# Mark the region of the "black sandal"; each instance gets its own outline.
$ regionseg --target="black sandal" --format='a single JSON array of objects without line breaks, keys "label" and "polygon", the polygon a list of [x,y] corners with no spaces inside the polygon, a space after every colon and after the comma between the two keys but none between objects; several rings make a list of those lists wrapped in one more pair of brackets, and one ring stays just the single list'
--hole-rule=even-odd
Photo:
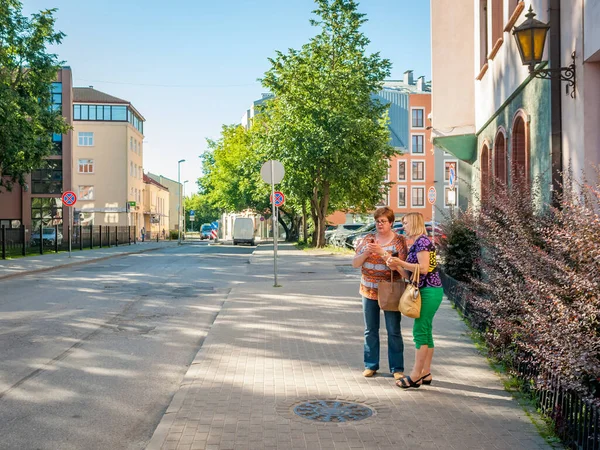
[{"label": "black sandal", "polygon": [[422,384],[427,385],[431,385],[432,383],[432,379],[428,380],[425,380],[425,378],[431,376],[431,373],[429,373],[421,377]]},{"label": "black sandal", "polygon": [[422,378],[419,378],[416,382],[412,380],[410,376],[406,376],[395,382],[397,383],[394,383],[399,387],[403,389],[414,388],[418,388],[422,385],[417,382],[422,381]]}]

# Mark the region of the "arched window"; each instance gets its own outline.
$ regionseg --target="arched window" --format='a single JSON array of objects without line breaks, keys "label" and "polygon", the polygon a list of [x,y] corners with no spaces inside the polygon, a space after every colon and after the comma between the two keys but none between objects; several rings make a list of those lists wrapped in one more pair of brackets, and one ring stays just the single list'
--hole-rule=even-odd
[{"label": "arched window", "polygon": [[482,148],[480,161],[481,165],[481,197],[482,203],[486,199],[489,193],[490,183],[490,154],[488,146],[486,142]]},{"label": "arched window", "polygon": [[497,134],[495,139],[494,148],[494,175],[496,180],[505,185],[507,181],[507,176],[506,172],[507,162],[506,141],[505,136],[501,129]]},{"label": "arched window", "polygon": [[515,177],[524,181],[527,182],[529,177],[527,148],[526,131],[525,121],[521,115],[520,115],[515,118],[513,125],[512,134],[512,171]]}]

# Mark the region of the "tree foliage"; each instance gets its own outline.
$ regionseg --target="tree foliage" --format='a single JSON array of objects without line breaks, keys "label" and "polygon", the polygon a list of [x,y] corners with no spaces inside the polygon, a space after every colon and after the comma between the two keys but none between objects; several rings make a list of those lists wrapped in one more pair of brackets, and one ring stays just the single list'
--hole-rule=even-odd
[{"label": "tree foliage", "polygon": [[366,20],[357,10],[358,3],[353,0],[316,0],[318,20],[310,20],[313,26],[320,27],[321,31],[299,50],[289,49],[286,54],[278,51],[262,81],[263,85],[274,94],[274,98],[266,103],[264,110],[264,124],[257,132],[261,147],[270,157],[281,160],[286,170],[286,185],[288,192],[299,199],[300,203],[310,201],[311,214],[317,231],[315,245],[324,246],[325,216],[334,209],[351,209],[361,211],[372,209],[382,196],[381,188],[388,166],[387,159],[395,153],[389,142],[386,107],[374,100],[372,94],[380,90],[391,66],[389,61],[381,58],[378,53],[367,55],[365,50],[370,41],[359,29]]},{"label": "tree foliage", "polygon": [[55,81],[60,65],[56,55],[46,51],[48,45],[61,43],[64,34],[54,30],[55,22],[54,14],[56,10],[52,9],[39,12],[28,18],[22,15],[22,4],[17,0],[0,0],[0,175],[0,192],[4,189],[10,190],[15,183],[25,184],[25,175],[42,166],[44,158],[50,154],[53,148],[52,133],[63,134],[67,132],[68,127],[60,111],[52,109],[51,83]]}]

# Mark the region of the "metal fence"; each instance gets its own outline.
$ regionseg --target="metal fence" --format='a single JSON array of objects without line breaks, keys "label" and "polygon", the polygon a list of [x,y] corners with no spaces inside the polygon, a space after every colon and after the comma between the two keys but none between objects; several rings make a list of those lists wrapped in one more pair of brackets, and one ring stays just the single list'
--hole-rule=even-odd
[{"label": "metal fence", "polygon": [[[533,360],[523,357],[521,362],[512,368],[523,382],[523,389],[532,395],[539,410],[546,416],[552,419],[556,432],[566,446],[572,449],[583,450],[600,450],[600,410],[596,405],[582,398],[578,393],[563,387],[559,375],[555,373],[540,372],[539,368]],[[487,328],[486,318],[472,308],[468,300],[469,291],[465,285],[441,272],[445,294],[475,328],[481,331]],[[539,384],[537,380],[544,380],[543,384]]]},{"label": "metal fence", "polygon": [[63,236],[61,227],[57,226],[41,228],[27,232],[24,226],[17,228],[7,228],[3,225],[0,229],[0,247],[2,260],[9,257],[65,251],[69,251],[69,238],[71,238],[71,250],[78,250],[124,245],[130,245],[137,242],[137,228],[133,226],[108,226],[104,225],[92,226],[75,226],[71,234],[69,226],[67,236]]}]

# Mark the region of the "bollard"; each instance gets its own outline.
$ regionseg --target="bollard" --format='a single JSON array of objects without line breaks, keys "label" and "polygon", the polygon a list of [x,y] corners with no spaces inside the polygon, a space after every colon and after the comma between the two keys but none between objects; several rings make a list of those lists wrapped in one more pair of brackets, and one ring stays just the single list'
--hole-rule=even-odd
[{"label": "bollard", "polygon": [[83,237],[82,230],[82,226],[80,223],[79,228],[79,244],[80,250],[83,250]]},{"label": "bollard", "polygon": [[128,242],[130,246],[131,244],[131,226],[128,226]]},{"label": "bollard", "polygon": [[43,225],[44,224],[40,223],[39,234],[39,245],[40,255],[43,255]]},{"label": "bollard", "polygon": [[55,253],[58,253],[58,225],[55,225],[55,236],[54,247]]},{"label": "bollard", "polygon": [[115,244],[118,248],[119,243],[118,228],[118,226],[115,226]]},{"label": "bollard", "polygon": [[90,249],[93,249],[93,225],[90,225]]},{"label": "bollard", "polygon": [[99,247],[102,248],[102,225],[99,225]]},{"label": "bollard", "polygon": [[108,248],[112,247],[111,246],[110,235],[110,226],[106,226],[107,234]]}]

